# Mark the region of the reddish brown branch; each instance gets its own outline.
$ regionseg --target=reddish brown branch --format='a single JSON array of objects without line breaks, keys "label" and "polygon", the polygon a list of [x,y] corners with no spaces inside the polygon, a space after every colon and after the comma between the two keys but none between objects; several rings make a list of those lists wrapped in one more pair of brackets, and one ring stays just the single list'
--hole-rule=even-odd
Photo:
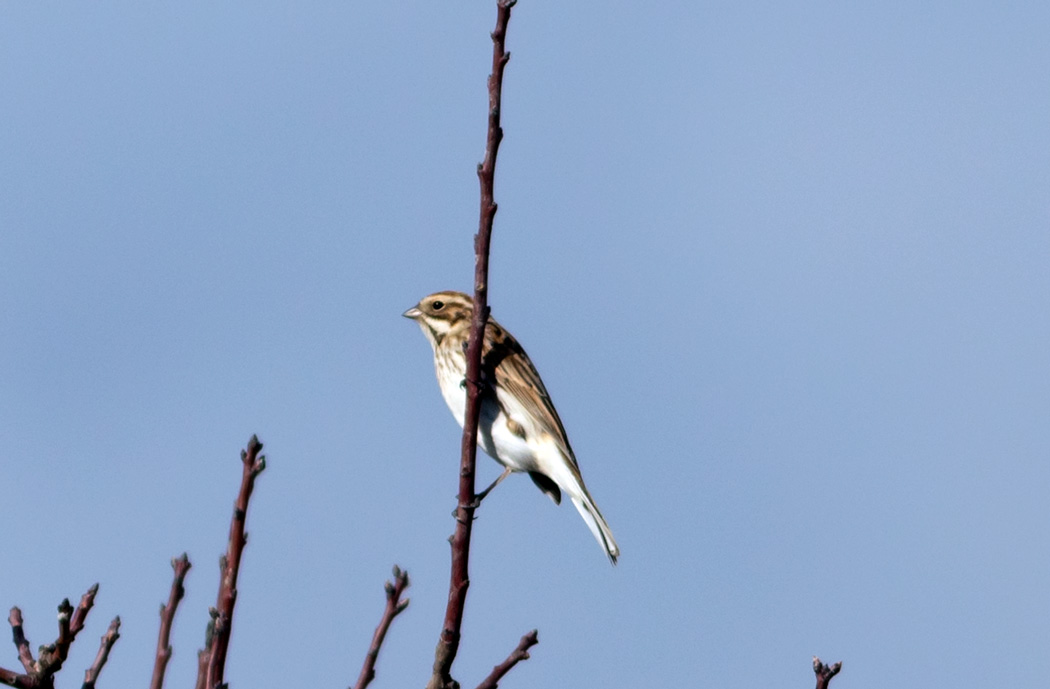
[{"label": "reddish brown branch", "polygon": [[[56,640],[54,653],[52,657],[56,657],[62,661],[68,656],[68,650],[73,638],[71,634],[71,618],[73,613],[73,609],[68,599],[64,599],[58,608],[58,621],[59,631],[57,640]],[[44,654],[41,654],[41,660],[44,661]]]},{"label": "reddish brown branch", "polygon": [[39,670],[34,660],[27,640],[24,634],[22,614],[18,607],[13,607],[9,614],[9,622],[12,628],[13,641],[18,651],[19,658],[25,670],[25,674],[18,673],[4,668],[0,668],[0,683],[8,686],[25,688],[37,686],[35,682],[35,678]]},{"label": "reddish brown branch", "polygon": [[119,637],[120,619],[118,615],[111,623],[107,631],[101,638],[100,648],[93,663],[85,672],[85,678],[81,689],[94,689],[99,673],[107,661],[111,648]]},{"label": "reddish brown branch", "polygon": [[401,599],[402,592],[409,586],[409,579],[408,574],[395,565],[393,569],[394,583],[388,581],[385,585],[386,599],[386,606],[380,622],[375,631],[372,642],[356,684],[352,689],[365,689],[375,676],[375,666],[379,652],[389,628],[394,618],[406,609],[409,603],[409,599]]},{"label": "reddish brown branch", "polygon": [[9,622],[12,628],[13,638],[14,643],[18,651],[19,659],[27,673],[32,673],[35,668],[35,664],[29,643],[24,634],[23,621],[21,612],[18,607],[13,607],[10,612],[9,617]]},{"label": "reddish brown branch", "polygon": [[177,607],[185,593],[183,582],[191,566],[187,554],[183,553],[180,557],[171,561],[174,572],[174,576],[167,604],[161,606],[160,613],[161,621],[154,668],[150,685],[150,689],[162,689],[166,667],[172,655],[173,650],[170,644],[170,633]]},{"label": "reddish brown branch", "polygon": [[[99,586],[97,582],[84,594],[78,606],[73,612],[70,624],[70,630],[71,637],[75,637],[83,628],[88,613],[93,606],[95,597],[98,591]],[[68,645],[66,649],[68,652]]]},{"label": "reddish brown branch", "polygon": [[[24,635],[22,613],[17,607],[11,609],[9,619],[12,629],[14,642],[18,650],[20,660],[26,672],[18,673],[0,667],[0,684],[27,689],[54,689],[54,676],[61,668],[69,653],[69,648],[76,636],[83,628],[88,613],[93,606],[98,587],[96,582],[83,596],[75,610],[66,598],[58,607],[58,637],[54,643],[40,648],[38,660],[34,661],[27,641]],[[95,660],[99,670],[105,661],[104,657]],[[113,622],[119,627],[119,618]],[[108,658],[109,647],[104,650]]]},{"label": "reddish brown branch", "polygon": [[499,681],[519,662],[529,658],[528,649],[538,643],[538,630],[533,630],[522,637],[518,645],[502,663],[494,667],[491,673],[478,685],[476,689],[497,689]]},{"label": "reddish brown branch", "polygon": [[76,636],[82,629],[88,613],[93,606],[98,587],[97,582],[83,595],[76,609],[71,606],[68,599],[64,599],[58,608],[59,613],[58,617],[59,633],[56,642],[46,647],[41,648],[37,664],[44,675],[53,676],[61,667],[68,656],[69,648]]},{"label": "reddish brown branch", "polygon": [[827,689],[829,683],[832,677],[839,673],[843,663],[838,662],[830,666],[825,665],[817,656],[813,656],[813,667],[816,677],[816,689]]},{"label": "reddish brown branch", "polygon": [[206,638],[205,648],[199,655],[199,672],[197,686],[202,687],[202,673],[206,669],[203,686],[209,689],[216,689],[222,685],[237,593],[237,582],[241,558],[247,541],[245,526],[248,505],[254,486],[255,479],[265,468],[265,458],[259,454],[263,444],[253,435],[241,456],[243,466],[241,487],[235,504],[230,529],[227,552],[220,560],[221,576],[217,602]]},{"label": "reddish brown branch", "polygon": [[34,676],[29,674],[20,674],[4,668],[0,668],[0,684],[2,684],[20,689],[37,689],[42,686]]},{"label": "reddish brown branch", "polygon": [[194,689],[204,689],[206,684],[210,657],[211,657],[210,650],[212,645],[215,629],[215,620],[219,612],[214,608],[209,608],[209,622],[206,628],[206,635],[204,648],[198,651],[198,674]]},{"label": "reddish brown branch", "polygon": [[448,602],[442,629],[436,649],[432,675],[426,689],[447,689],[455,685],[450,673],[459,646],[461,628],[469,580],[469,548],[476,501],[475,486],[476,447],[480,408],[480,380],[482,337],[489,313],[487,298],[489,249],[494,216],[497,209],[493,193],[496,160],[503,133],[500,124],[502,80],[505,66],[510,56],[505,49],[505,36],[512,8],[517,0],[499,0],[496,26],[491,36],[493,43],[492,70],[488,78],[489,110],[485,158],[477,170],[481,192],[479,230],[475,238],[476,258],[473,313],[469,343],[466,355],[466,405],[461,450],[458,499],[456,514],[456,529],[451,539],[452,556]]}]

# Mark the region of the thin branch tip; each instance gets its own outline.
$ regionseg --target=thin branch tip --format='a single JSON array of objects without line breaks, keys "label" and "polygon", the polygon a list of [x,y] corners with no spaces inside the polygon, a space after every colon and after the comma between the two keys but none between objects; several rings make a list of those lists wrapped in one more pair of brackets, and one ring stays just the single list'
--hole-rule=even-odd
[{"label": "thin branch tip", "polygon": [[237,581],[243,552],[247,542],[246,526],[248,507],[255,480],[265,467],[265,459],[260,453],[263,445],[254,433],[241,453],[243,467],[241,485],[234,506],[234,512],[231,520],[226,552],[220,558],[220,584],[215,607],[209,610],[211,620],[206,629],[205,648],[199,654],[197,687],[213,689],[224,685],[225,666],[231,631],[233,614],[237,596]]},{"label": "thin branch tip", "polygon": [[538,644],[538,631],[534,629],[521,637],[518,645],[504,661],[493,668],[492,672],[478,685],[477,689],[497,689],[499,681],[518,663],[531,657],[528,651],[532,646]]},{"label": "thin branch tip", "polygon": [[830,666],[824,664],[818,656],[813,656],[813,669],[816,676],[816,689],[826,689],[831,679],[839,673],[842,667],[842,661],[837,662]]},{"label": "thin branch tip", "polygon": [[387,581],[383,583],[386,596],[386,603],[383,614],[376,629],[357,681],[352,689],[364,689],[375,677],[375,667],[382,644],[394,618],[402,612],[408,605],[408,599],[401,599],[401,595],[409,583],[408,573],[395,564],[392,569],[395,582]]}]

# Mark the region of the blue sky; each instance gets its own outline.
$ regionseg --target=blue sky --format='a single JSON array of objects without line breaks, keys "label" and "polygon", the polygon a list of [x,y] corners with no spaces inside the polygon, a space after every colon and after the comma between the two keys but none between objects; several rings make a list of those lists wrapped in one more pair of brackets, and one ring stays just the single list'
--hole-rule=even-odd
[{"label": "blue sky", "polygon": [[[1036,3],[562,3],[522,0],[511,19],[490,295],[494,313],[527,347],[560,410],[587,481],[624,551],[614,570],[570,506],[555,507],[522,476],[504,482],[479,511],[458,680],[472,687],[534,627],[541,643],[501,686],[812,686],[811,655],[845,664],[833,687],[1043,687],[1050,672],[1050,520],[1050,190],[1050,8]],[[494,3],[179,3],[3,3],[0,10],[0,475],[4,493],[0,606],[21,605],[33,647],[54,639],[54,605],[100,581],[98,603],[59,683],[76,686],[113,614],[125,622],[100,687],[148,684],[171,558],[186,550],[194,564],[174,631],[168,686],[191,684],[239,477],[238,451],[256,432],[270,460],[254,496],[227,677],[234,687],[351,685],[383,606],[382,584],[396,562],[412,575],[411,605],[387,638],[374,687],[421,686],[428,676],[446,597],[459,433],[438,392],[427,342],[400,314],[429,291],[470,288]],[[482,456],[480,482],[500,469]],[[18,665],[11,646],[0,665]]]}]

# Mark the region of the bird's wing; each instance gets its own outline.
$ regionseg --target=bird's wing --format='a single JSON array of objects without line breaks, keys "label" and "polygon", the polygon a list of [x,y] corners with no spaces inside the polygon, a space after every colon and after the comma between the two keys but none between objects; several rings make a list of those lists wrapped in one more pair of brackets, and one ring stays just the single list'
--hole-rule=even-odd
[{"label": "bird's wing", "polygon": [[[525,351],[512,335],[490,317],[487,325],[482,365],[482,371],[489,375],[494,372],[497,399],[504,408],[511,402],[517,407],[525,407],[534,411],[533,415],[540,429],[553,439],[561,452],[570,460],[574,473],[578,473],[578,466],[560,418],[538,373]],[[535,405],[527,404],[529,399],[537,401]]]}]

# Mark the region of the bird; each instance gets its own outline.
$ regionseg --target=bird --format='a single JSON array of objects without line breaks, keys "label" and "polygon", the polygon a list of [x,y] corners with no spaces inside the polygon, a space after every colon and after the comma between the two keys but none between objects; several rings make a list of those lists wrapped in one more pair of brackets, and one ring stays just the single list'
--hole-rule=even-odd
[{"label": "bird", "polygon": [[[566,493],[613,565],[617,563],[620,551],[609,526],[586,487],[563,425],[538,372],[526,352],[512,334],[491,317],[487,321],[483,342],[481,374],[482,384],[478,445],[505,468],[501,476],[478,496],[480,500],[513,471],[527,473],[539,489],[559,505],[562,493]],[[463,292],[441,291],[425,297],[402,315],[417,322],[433,349],[435,369],[442,396],[460,426],[464,425],[466,401],[466,349],[470,334],[474,300]]]}]

